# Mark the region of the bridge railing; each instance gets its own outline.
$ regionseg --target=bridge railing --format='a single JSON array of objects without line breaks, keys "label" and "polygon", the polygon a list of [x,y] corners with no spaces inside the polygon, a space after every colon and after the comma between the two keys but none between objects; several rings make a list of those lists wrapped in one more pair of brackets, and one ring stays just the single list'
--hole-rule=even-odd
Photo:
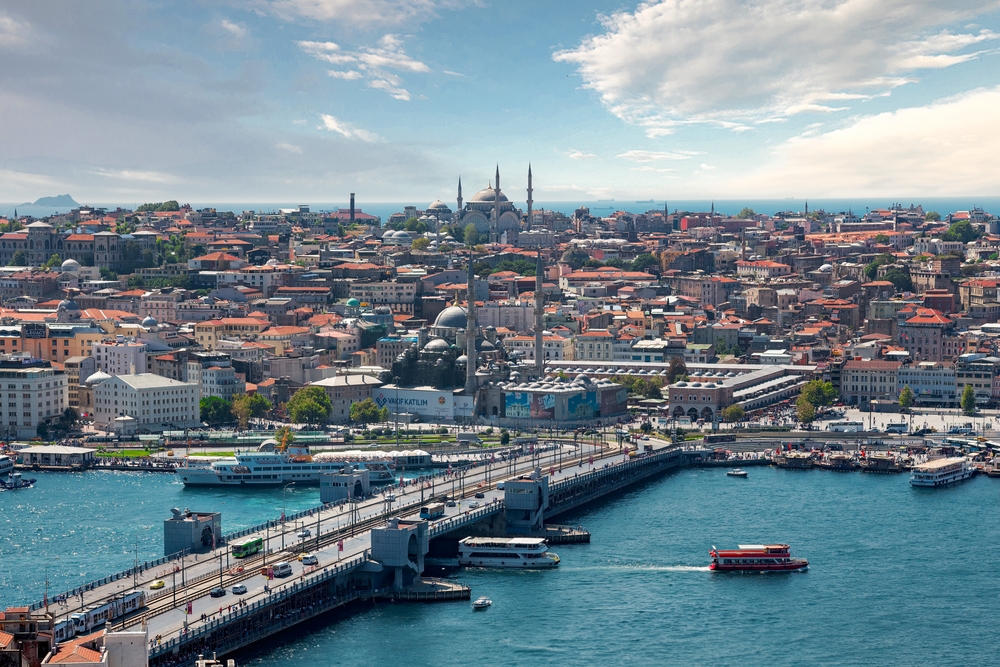
[{"label": "bridge railing", "polygon": [[356,568],[368,560],[365,554],[334,566],[326,568],[317,575],[309,576],[281,590],[271,592],[265,597],[246,606],[221,615],[217,618],[205,622],[197,628],[189,631],[178,630],[179,635],[167,641],[152,646],[148,654],[151,659],[173,651],[186,643],[194,641],[217,630],[234,621],[250,616],[265,607],[273,605],[316,585],[336,577]]},{"label": "bridge railing", "polygon": [[432,525],[428,533],[429,538],[433,538],[450,531],[467,523],[473,522],[483,517],[488,516],[503,510],[504,504],[501,499],[496,502],[488,503],[481,507],[469,510],[460,515],[436,522]]},{"label": "bridge railing", "polygon": [[678,447],[642,456],[623,462],[610,463],[607,468],[596,468],[581,475],[560,480],[550,484],[549,489],[550,494],[583,483],[599,479],[605,476],[627,470],[644,467],[651,463],[672,458],[679,456],[682,450]]}]

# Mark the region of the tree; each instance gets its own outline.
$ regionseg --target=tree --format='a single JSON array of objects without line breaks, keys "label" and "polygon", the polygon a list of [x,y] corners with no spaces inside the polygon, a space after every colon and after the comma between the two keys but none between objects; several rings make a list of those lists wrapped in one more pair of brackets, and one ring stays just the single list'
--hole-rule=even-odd
[{"label": "tree", "polygon": [[467,247],[471,248],[478,244],[480,240],[480,237],[476,229],[474,224],[470,223],[464,228],[464,242]]},{"label": "tree", "polygon": [[28,262],[26,253],[21,248],[15,251],[9,264],[9,266],[27,266]]},{"label": "tree", "polygon": [[49,259],[43,266],[48,269],[61,267],[62,261],[58,254],[52,254]]},{"label": "tree", "polygon": [[836,399],[838,394],[832,383],[819,380],[814,380],[807,383],[801,391],[801,396],[807,401],[814,406],[823,406],[832,404]]},{"label": "tree", "polygon": [[934,221],[941,221],[941,216],[938,212],[934,211],[930,211],[925,214],[925,221],[931,222]]},{"label": "tree", "polygon": [[411,247],[414,250],[421,251],[425,251],[429,247],[431,242],[429,238],[423,237],[419,237],[412,242]]},{"label": "tree", "polygon": [[105,267],[100,267],[100,275],[103,280],[117,280],[118,274],[114,271]]},{"label": "tree", "polygon": [[569,249],[564,252],[559,261],[570,265],[574,270],[578,270],[582,268],[584,264],[590,257],[585,251],[578,249]]},{"label": "tree", "polygon": [[240,425],[240,429],[245,429],[249,426],[250,419],[263,417],[272,409],[272,405],[270,401],[260,394],[241,394],[234,397],[232,404],[232,411]]},{"label": "tree", "polygon": [[865,267],[864,272],[867,277],[871,280],[874,280],[877,276],[878,268],[883,265],[892,264],[896,262],[896,258],[892,255],[888,253],[883,253]]},{"label": "tree", "polygon": [[973,415],[976,411],[976,403],[975,392],[971,385],[966,385],[961,397],[961,408],[966,415]]},{"label": "tree", "polygon": [[743,207],[736,217],[740,219],[749,219],[754,217],[757,215],[754,209],[749,207]]},{"label": "tree", "polygon": [[905,385],[899,396],[899,406],[904,411],[909,411],[915,400],[913,392],[908,385]]},{"label": "tree", "polygon": [[738,404],[734,404],[723,409],[722,416],[725,421],[732,423],[742,421],[745,416],[745,412],[742,406]]},{"label": "tree", "polygon": [[363,401],[354,403],[350,407],[350,418],[352,422],[363,423],[373,423],[386,421],[388,418],[388,408],[380,408],[370,397]]},{"label": "tree", "polygon": [[687,375],[688,370],[683,360],[677,357],[673,357],[669,363],[668,370],[668,378],[670,385],[678,381],[680,376]]},{"label": "tree", "polygon": [[800,395],[796,402],[796,408],[798,420],[802,423],[807,424],[812,422],[815,418],[815,408],[804,396]]},{"label": "tree", "polygon": [[958,241],[964,243],[968,243],[979,238],[981,232],[972,225],[970,221],[966,220],[962,220],[951,224],[946,232],[941,235],[941,239],[945,241]]},{"label": "tree", "polygon": [[292,423],[318,424],[327,422],[331,408],[331,402],[325,391],[320,387],[304,387],[296,392],[288,401],[287,410]]},{"label": "tree", "polygon": [[912,279],[908,270],[903,268],[893,267],[887,270],[882,278],[893,283],[897,290],[902,291],[913,291]]},{"label": "tree", "polygon": [[583,268],[600,268],[605,265],[599,260],[591,258],[587,260],[583,263]]},{"label": "tree", "polygon": [[652,424],[648,421],[643,421],[640,425],[640,429],[642,432],[647,434],[652,432]]},{"label": "tree", "polygon": [[202,421],[210,425],[217,425],[231,422],[233,418],[232,408],[231,403],[218,396],[210,396],[201,399],[200,404],[200,417]]},{"label": "tree", "polygon": [[505,429],[501,431],[500,438],[500,445],[504,446],[508,445],[510,441],[510,433]]},{"label": "tree", "polygon": [[881,244],[885,244],[890,241],[889,237],[885,234],[878,234],[872,239],[877,243]]},{"label": "tree", "polygon": [[644,253],[637,256],[635,260],[631,263],[631,270],[638,272],[647,272],[650,268],[659,267],[659,262],[656,257],[648,253]]},{"label": "tree", "polygon": [[438,248],[438,251],[442,253],[447,253],[452,251],[453,249],[452,245],[445,243],[441,243]]},{"label": "tree", "polygon": [[280,445],[283,441],[286,445],[290,444],[295,440],[294,431],[288,426],[283,426],[275,431],[274,438]]}]

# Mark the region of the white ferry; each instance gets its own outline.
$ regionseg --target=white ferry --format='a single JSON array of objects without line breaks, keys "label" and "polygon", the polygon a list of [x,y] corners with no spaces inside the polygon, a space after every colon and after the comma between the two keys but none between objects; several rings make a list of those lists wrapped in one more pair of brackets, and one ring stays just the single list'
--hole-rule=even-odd
[{"label": "white ferry", "polygon": [[395,472],[391,461],[349,460],[340,460],[336,454],[325,454],[311,455],[307,446],[294,444],[282,447],[272,440],[267,440],[256,451],[236,452],[235,457],[228,457],[205,464],[192,463],[189,458],[185,465],[177,468],[175,472],[186,486],[222,486],[231,485],[254,486],[276,486],[294,482],[298,484],[318,484],[321,474],[339,471],[347,464],[358,470],[368,470],[370,482],[374,485],[395,482]]},{"label": "white ferry", "polygon": [[458,564],[462,566],[499,568],[536,569],[557,567],[561,561],[557,555],[548,551],[545,540],[540,538],[496,538],[468,537],[459,541]]},{"label": "white ferry", "polygon": [[0,455],[0,477],[5,476],[13,472],[15,465],[14,460],[8,456],[4,455]]},{"label": "white ferry", "polygon": [[937,487],[946,485],[969,478],[975,474],[976,470],[973,464],[965,458],[953,457],[933,460],[922,464],[915,465],[912,469],[910,484],[914,486]]}]

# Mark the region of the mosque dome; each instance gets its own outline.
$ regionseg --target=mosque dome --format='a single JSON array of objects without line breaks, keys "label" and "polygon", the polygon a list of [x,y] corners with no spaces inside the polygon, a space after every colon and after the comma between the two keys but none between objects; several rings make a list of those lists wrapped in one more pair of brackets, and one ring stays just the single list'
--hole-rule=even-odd
[{"label": "mosque dome", "polygon": [[62,263],[61,267],[61,271],[64,272],[78,273],[81,269],[81,265],[77,261],[73,259],[67,259]]},{"label": "mosque dome", "polygon": [[[488,187],[477,192],[473,196],[469,201],[473,203],[480,202],[495,202],[497,195],[497,191],[491,186]],[[507,202],[508,200],[501,190],[499,194],[499,202]]]},{"label": "mosque dome", "polygon": [[274,259],[270,259],[264,264],[267,266],[278,266],[279,264],[278,260]]},{"label": "mosque dome", "polygon": [[157,320],[151,316],[148,316],[142,320],[142,325],[145,327],[153,327],[158,325]]},{"label": "mosque dome", "polygon": [[[463,365],[467,364],[468,360],[468,356],[464,354],[455,359],[455,363]],[[512,379],[513,379],[513,374],[511,375]]]},{"label": "mosque dome", "polygon": [[65,299],[60,301],[56,310],[79,311],[80,309],[76,303],[71,299]]},{"label": "mosque dome", "polygon": [[830,264],[824,264],[819,267],[818,271],[826,273],[827,272],[832,272],[834,267]]},{"label": "mosque dome", "polygon": [[459,306],[450,306],[442,311],[437,317],[434,323],[433,327],[444,327],[460,329],[464,329],[467,323],[467,313],[465,309]]},{"label": "mosque dome", "polygon": [[357,298],[353,298],[353,297],[348,299],[346,303],[347,307],[358,307],[360,306],[360,302]]},{"label": "mosque dome", "polygon": [[108,374],[101,371],[99,371],[89,376],[86,380],[84,384],[92,385],[99,384],[99,383],[112,378],[112,376]]},{"label": "mosque dome", "polygon": [[476,348],[478,352],[492,352],[496,351],[496,346],[487,339],[479,339],[476,343]]},{"label": "mosque dome", "polygon": [[428,211],[432,211],[449,210],[448,205],[438,199],[429,205],[427,209]]},{"label": "mosque dome", "polygon": [[447,352],[450,348],[448,342],[441,338],[435,338],[430,341],[424,346],[423,351],[440,353]]}]

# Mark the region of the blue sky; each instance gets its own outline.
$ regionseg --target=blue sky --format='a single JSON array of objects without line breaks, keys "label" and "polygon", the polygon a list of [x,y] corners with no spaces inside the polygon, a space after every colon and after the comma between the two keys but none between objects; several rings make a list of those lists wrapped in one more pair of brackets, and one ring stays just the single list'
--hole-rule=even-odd
[{"label": "blue sky", "polygon": [[451,201],[459,174],[468,194],[485,185],[498,161],[511,198],[523,198],[524,172],[532,162],[537,200],[616,198],[912,197],[999,194],[995,157],[1000,150],[999,2],[904,0],[669,0],[662,2],[427,0],[220,0],[199,2],[6,0],[0,7],[0,201],[15,202],[68,191],[81,201],[128,202],[174,198],[189,201],[342,201],[351,190],[368,201]]}]

